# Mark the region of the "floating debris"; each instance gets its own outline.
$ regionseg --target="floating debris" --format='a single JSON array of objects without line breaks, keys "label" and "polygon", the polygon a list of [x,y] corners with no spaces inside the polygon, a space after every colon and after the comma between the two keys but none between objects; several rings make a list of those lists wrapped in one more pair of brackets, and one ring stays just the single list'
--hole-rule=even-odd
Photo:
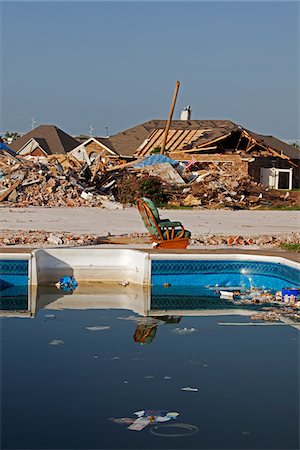
[{"label": "floating debris", "polygon": [[186,328],[176,328],[170,331],[176,334],[182,335],[189,334],[199,331],[195,328],[188,328],[184,327]]},{"label": "floating debris", "polygon": [[63,340],[52,340],[50,343],[49,341],[49,345],[54,345],[56,346],[61,345],[65,343]]},{"label": "floating debris", "polygon": [[110,328],[110,326],[100,326],[94,325],[96,326],[89,326],[84,328],[90,331],[101,331],[106,330]]},{"label": "floating debris", "polygon": [[197,392],[198,390],[198,388],[187,387],[183,387],[182,389],[181,387],[181,390],[191,392]]}]

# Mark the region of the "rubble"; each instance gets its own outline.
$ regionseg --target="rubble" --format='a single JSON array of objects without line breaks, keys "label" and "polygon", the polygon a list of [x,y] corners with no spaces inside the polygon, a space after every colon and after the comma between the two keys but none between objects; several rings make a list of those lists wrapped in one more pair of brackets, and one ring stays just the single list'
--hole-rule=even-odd
[{"label": "rubble", "polygon": [[286,193],[269,189],[254,181],[251,177],[237,171],[236,167],[229,162],[195,162],[192,171],[184,164],[161,155],[153,155],[143,160],[124,163],[120,160],[103,163],[99,154],[93,161],[79,161],[71,154],[61,154],[38,157],[13,155],[3,151],[0,155],[0,206],[8,205],[17,207],[36,206],[54,207],[59,206],[84,206],[108,208],[120,207],[127,203],[134,204],[137,196],[146,194],[139,190],[139,181],[152,178],[160,180],[164,194],[163,200],[170,206],[215,209],[254,209],[278,206],[295,206],[299,199],[296,193]]},{"label": "rubble", "polygon": [[[130,245],[141,244],[150,245],[149,235],[146,233],[132,233],[127,235],[115,236],[109,235],[86,234],[62,232],[55,233],[43,230],[33,230],[29,231],[17,230],[0,230],[0,246],[33,246],[37,247],[58,246],[81,246],[86,245],[117,244]],[[249,248],[257,246],[271,248],[278,247],[286,243],[298,243],[300,240],[300,233],[291,233],[291,234],[272,236],[274,235],[244,236],[246,237],[238,236],[234,238],[232,244],[232,236],[220,235],[206,235],[192,236],[190,243],[190,247],[196,246],[237,247],[248,246]]]},{"label": "rubble", "polygon": [[103,207],[103,201],[109,200],[105,186],[102,190],[102,185],[112,178],[110,174],[107,174],[100,160],[94,161],[93,166],[81,163],[72,155],[51,155],[46,158],[40,158],[13,156],[7,155],[0,155],[0,168],[3,172],[3,176],[0,181],[0,203],[9,202],[9,206],[45,206],[49,207],[64,206],[72,207],[75,206],[82,206]]},{"label": "rubble", "polygon": [[202,207],[214,209],[215,208],[246,209],[254,209],[266,207],[292,204],[293,200],[283,192],[268,189],[256,182],[250,177],[238,172],[234,166],[227,162],[217,163],[213,162],[209,163],[197,163],[198,171],[191,174],[198,177],[192,182],[190,191],[188,196],[182,194],[181,204],[184,205],[187,198],[191,195],[199,200]]}]

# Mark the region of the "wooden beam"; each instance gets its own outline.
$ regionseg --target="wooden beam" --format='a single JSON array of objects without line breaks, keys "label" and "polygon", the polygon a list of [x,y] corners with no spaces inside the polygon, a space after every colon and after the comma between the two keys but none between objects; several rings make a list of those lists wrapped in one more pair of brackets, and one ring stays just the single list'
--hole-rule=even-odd
[{"label": "wooden beam", "polygon": [[169,116],[166,127],[165,132],[164,138],[162,146],[160,153],[163,154],[164,152],[167,139],[168,133],[170,126],[174,109],[180,84],[180,82],[176,80],[176,84],[174,93],[171,107],[170,111]]},{"label": "wooden beam", "polygon": [[[229,155],[207,154],[200,154],[194,153],[191,155],[190,153],[182,152],[174,152],[174,159],[178,160],[179,161],[190,161],[192,155],[198,162],[214,162],[212,161],[219,162],[241,162],[242,160],[241,156],[233,154],[234,155]],[[169,155],[172,159],[173,153],[173,152],[172,151]]]},{"label": "wooden beam", "polygon": [[217,146],[213,146],[211,147],[207,147],[204,149],[193,148],[189,149],[173,150],[170,153],[174,154],[179,153],[195,153],[207,150],[216,150],[217,148]]},{"label": "wooden beam", "polygon": [[230,136],[231,134],[231,132],[225,135],[223,135],[210,141],[208,141],[205,143],[198,145],[197,148],[202,148],[206,146],[204,145],[209,145],[224,139]]}]

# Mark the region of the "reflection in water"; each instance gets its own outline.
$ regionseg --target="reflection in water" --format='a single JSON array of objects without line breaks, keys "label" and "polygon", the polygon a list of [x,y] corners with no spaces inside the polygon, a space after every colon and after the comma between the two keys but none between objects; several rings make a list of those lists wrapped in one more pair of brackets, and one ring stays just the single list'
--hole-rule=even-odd
[{"label": "reflection in water", "polygon": [[143,345],[146,344],[150,344],[153,340],[156,334],[157,328],[160,324],[173,324],[181,322],[181,317],[165,316],[158,316],[160,317],[155,317],[147,319],[147,322],[143,321],[137,325],[135,332],[133,337],[135,342],[139,343]]},{"label": "reflection in water", "polygon": [[[9,450],[20,448],[29,450],[50,448],[55,450],[74,449],[143,449],[150,448],[171,449],[254,449],[299,448],[298,429],[299,416],[297,395],[299,358],[297,340],[297,331],[290,327],[222,327],[218,325],[221,315],[230,315],[230,321],[249,322],[248,315],[253,312],[242,307],[230,309],[231,304],[216,297],[206,297],[193,289],[179,289],[172,291],[172,287],[156,292],[130,285],[113,287],[99,286],[80,286],[72,294],[55,289],[40,288],[29,293],[27,307],[23,311],[5,310],[2,314],[11,317],[34,317],[33,321],[1,318],[2,345],[1,352],[2,387],[1,447]],[[157,419],[148,419],[146,428],[141,425],[143,416],[131,431],[126,428],[133,422],[136,411],[161,411]],[[178,419],[163,423],[169,411],[179,413]],[[21,417],[24,433],[16,433],[16,417]],[[196,302],[196,308],[189,309],[191,302]],[[257,384],[252,378],[256,374]]]}]

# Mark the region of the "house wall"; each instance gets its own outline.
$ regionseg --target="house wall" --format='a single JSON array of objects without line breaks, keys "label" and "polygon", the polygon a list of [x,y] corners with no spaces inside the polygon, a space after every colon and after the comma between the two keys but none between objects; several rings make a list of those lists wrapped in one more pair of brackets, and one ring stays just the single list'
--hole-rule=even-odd
[{"label": "house wall", "polygon": [[32,152],[28,153],[29,154],[33,156],[47,156],[47,154],[39,147],[35,148]]},{"label": "house wall", "polygon": [[299,188],[299,161],[297,167],[293,166],[290,161],[285,159],[273,157],[263,157],[261,158],[257,157],[254,162],[249,163],[249,175],[253,177],[255,181],[260,182],[260,170],[263,166],[263,168],[269,168],[274,167],[282,169],[288,169],[293,168],[293,188]]},{"label": "house wall", "polygon": [[91,153],[95,153],[105,156],[103,155],[107,155],[108,156],[109,154],[105,148],[104,148],[99,144],[93,141],[86,145],[85,146],[86,150],[88,155],[90,155]]}]

